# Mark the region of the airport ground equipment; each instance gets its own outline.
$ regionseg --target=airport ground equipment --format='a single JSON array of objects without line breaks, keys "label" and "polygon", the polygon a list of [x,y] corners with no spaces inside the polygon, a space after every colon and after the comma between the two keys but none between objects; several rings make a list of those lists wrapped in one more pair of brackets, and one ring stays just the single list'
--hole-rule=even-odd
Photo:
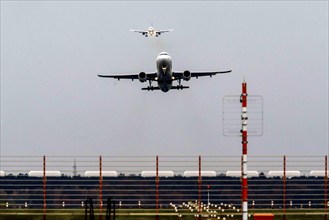
[{"label": "airport ground equipment", "polygon": [[254,220],[273,220],[274,218],[274,214],[270,213],[256,213],[258,214],[254,214]]},{"label": "airport ground equipment", "polygon": [[110,198],[108,198],[107,203],[106,219],[107,220],[112,220],[111,216],[112,218],[113,216],[113,220],[117,219],[116,218],[116,212],[115,201]]},{"label": "airport ground equipment", "polygon": [[[93,199],[91,198],[87,198],[85,202],[85,216],[84,220],[95,220],[94,212],[93,203]],[[89,215],[89,219],[88,217]]]}]

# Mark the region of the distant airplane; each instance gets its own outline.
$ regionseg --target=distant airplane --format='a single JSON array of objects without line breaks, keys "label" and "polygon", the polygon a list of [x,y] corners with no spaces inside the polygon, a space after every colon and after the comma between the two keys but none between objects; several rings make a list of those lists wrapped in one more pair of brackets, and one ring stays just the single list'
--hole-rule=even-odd
[{"label": "distant airplane", "polygon": [[[160,90],[167,93],[171,89],[186,89],[190,87],[181,85],[182,78],[185,81],[189,81],[193,77],[197,78],[204,76],[208,76],[212,77],[213,75],[227,73],[231,72],[231,70],[225,71],[201,72],[191,72],[187,70],[178,72],[172,70],[172,60],[167,52],[162,52],[157,56],[156,63],[157,71],[148,73],[142,72],[138,74],[120,75],[97,75],[100,77],[105,77],[112,78],[120,80],[121,79],[129,79],[133,80],[138,78],[140,82],[144,82],[149,81],[149,86],[145,88],[142,88],[142,90],[152,91],[155,90]],[[173,81],[178,80],[178,86],[173,86]],[[157,82],[158,86],[153,87],[151,82]]]},{"label": "distant airplane", "polygon": [[151,26],[147,29],[149,30],[132,30],[132,29],[129,31],[140,33],[146,37],[151,36],[153,36],[157,37],[163,33],[173,31],[173,29],[161,30],[155,30],[153,26]]}]

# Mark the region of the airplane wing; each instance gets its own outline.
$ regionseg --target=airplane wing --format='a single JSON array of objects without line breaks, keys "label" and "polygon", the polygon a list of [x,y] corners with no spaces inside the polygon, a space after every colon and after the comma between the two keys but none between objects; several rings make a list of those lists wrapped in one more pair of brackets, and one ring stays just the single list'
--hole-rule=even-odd
[{"label": "airplane wing", "polygon": [[172,31],[175,29],[168,29],[166,30],[159,30],[155,31],[157,35],[158,34],[159,35],[163,33]]},{"label": "airplane wing", "polygon": [[[97,76],[107,78],[112,78],[120,80],[121,79],[129,79],[133,80],[135,79],[139,79],[139,74],[135,74],[119,75],[100,75],[100,74]],[[154,81],[157,76],[158,75],[154,72],[150,73],[146,73],[147,78],[145,79],[150,80]]]},{"label": "airplane wing", "polygon": [[148,34],[148,31],[140,30],[134,30],[130,29],[129,31],[140,33],[144,35]]},{"label": "airplane wing", "polygon": [[[227,71],[218,71],[202,72],[190,72],[190,76],[192,77],[196,77],[196,78],[204,76],[208,76],[212,77],[213,75],[220,74],[229,73],[233,70],[229,70]],[[183,77],[184,72],[173,72],[173,77],[174,75],[175,79],[182,79]]]}]

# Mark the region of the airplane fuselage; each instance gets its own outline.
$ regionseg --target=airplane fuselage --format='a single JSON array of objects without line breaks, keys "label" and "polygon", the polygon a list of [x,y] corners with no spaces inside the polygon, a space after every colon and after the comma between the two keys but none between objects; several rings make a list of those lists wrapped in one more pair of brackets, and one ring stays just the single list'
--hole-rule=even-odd
[{"label": "airplane fuselage", "polygon": [[172,60],[170,56],[165,52],[163,52],[159,54],[156,61],[157,73],[157,80],[159,88],[164,92],[168,92],[171,89],[172,85],[173,78],[172,77]]}]

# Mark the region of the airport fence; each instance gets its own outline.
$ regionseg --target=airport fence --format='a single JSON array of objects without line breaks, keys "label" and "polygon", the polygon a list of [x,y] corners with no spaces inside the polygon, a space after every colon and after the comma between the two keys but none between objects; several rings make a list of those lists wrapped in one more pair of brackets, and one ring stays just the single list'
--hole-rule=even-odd
[{"label": "airport fence", "polygon": [[[152,209],[157,213],[162,210],[171,210],[178,213],[183,210],[193,213],[204,211],[217,213],[226,209],[232,212],[241,212],[241,157],[235,156],[1,156],[0,167],[0,210],[21,209],[71,209],[84,208],[86,199],[91,198],[95,202],[95,206],[101,210],[108,198],[115,200],[117,209]],[[295,210],[317,209],[327,214],[328,170],[327,156],[248,156],[248,210],[275,209],[280,209],[284,211]]]}]

